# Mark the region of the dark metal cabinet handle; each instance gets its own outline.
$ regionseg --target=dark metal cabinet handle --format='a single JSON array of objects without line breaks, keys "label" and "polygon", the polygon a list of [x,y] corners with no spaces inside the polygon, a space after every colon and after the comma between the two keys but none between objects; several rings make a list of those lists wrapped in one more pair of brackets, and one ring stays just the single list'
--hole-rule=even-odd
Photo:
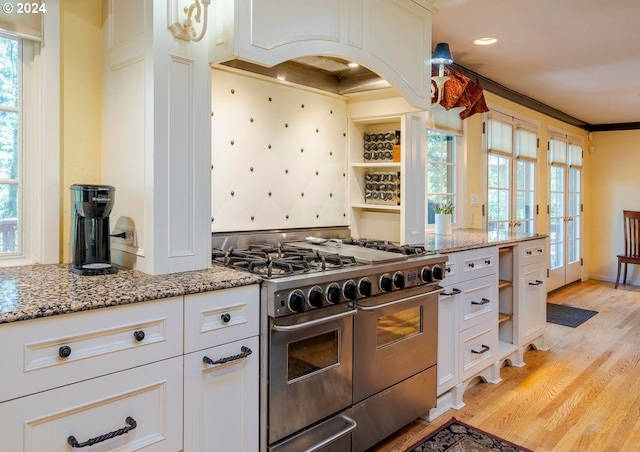
[{"label": "dark metal cabinet handle", "polygon": [[532,251],[531,250],[527,250],[526,253],[528,255],[532,255]]},{"label": "dark metal cabinet handle", "polygon": [[467,265],[471,268],[474,268],[475,266],[475,264],[474,263],[470,263]]},{"label": "dark metal cabinet handle", "polygon": [[461,292],[461,290],[456,288],[452,288],[451,292],[447,293],[448,292],[442,292],[442,295],[449,296],[450,296],[462,293]]},{"label": "dark metal cabinet handle", "polygon": [[93,445],[104,441],[110,439],[120,436],[129,432],[137,427],[137,423],[132,417],[127,417],[125,421],[126,426],[117,430],[89,439],[83,443],[79,443],[74,436],[70,436],[67,438],[67,442],[71,447],[76,448],[80,448]]},{"label": "dark metal cabinet handle", "polygon": [[543,281],[537,280],[534,282],[530,282],[527,284],[531,285],[536,286],[543,284]]},{"label": "dark metal cabinet handle", "polygon": [[472,348],[471,353],[476,354],[483,354],[490,350],[490,347],[484,344],[480,346],[483,348],[479,351],[473,350]]},{"label": "dark metal cabinet handle", "polygon": [[71,347],[65,345],[60,347],[58,353],[61,359],[62,358],[68,358],[71,354]]},{"label": "dark metal cabinet handle", "polygon": [[145,339],[145,334],[143,330],[138,330],[133,333],[133,334],[136,341],[140,342]]},{"label": "dark metal cabinet handle", "polygon": [[446,272],[449,273],[452,271],[451,267],[446,267]]},{"label": "dark metal cabinet handle", "polygon": [[483,305],[491,302],[490,301],[490,300],[486,298],[482,298],[480,302],[472,301],[471,302],[472,305]]},{"label": "dark metal cabinet handle", "polygon": [[488,259],[484,261],[486,265],[490,265],[491,264],[491,260],[489,259]]},{"label": "dark metal cabinet handle", "polygon": [[231,315],[227,313],[221,315],[221,319],[224,323],[228,323],[231,319]]},{"label": "dark metal cabinet handle", "polygon": [[252,350],[245,346],[242,346],[240,354],[227,357],[216,360],[215,361],[210,358],[206,356],[203,357],[203,362],[207,364],[212,365],[222,364],[233,361],[245,358],[252,354]]}]

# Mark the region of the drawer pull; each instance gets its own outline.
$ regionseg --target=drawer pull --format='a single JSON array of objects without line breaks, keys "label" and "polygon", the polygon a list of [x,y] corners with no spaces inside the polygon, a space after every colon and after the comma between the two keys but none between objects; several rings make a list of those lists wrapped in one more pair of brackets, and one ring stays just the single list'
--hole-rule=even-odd
[{"label": "drawer pull", "polygon": [[526,253],[527,255],[531,256],[532,255],[532,251],[531,250],[527,250]]},{"label": "drawer pull", "polygon": [[136,341],[140,342],[144,340],[145,336],[145,334],[143,330],[138,330],[133,333],[133,334]]},{"label": "drawer pull", "polygon": [[473,263],[469,263],[468,265],[470,268],[474,268],[475,266],[476,265],[472,262]]},{"label": "drawer pull", "polygon": [[79,443],[74,436],[70,436],[67,438],[67,442],[71,447],[76,448],[80,448],[93,445],[104,441],[110,439],[120,436],[129,432],[137,427],[137,423],[132,417],[127,417],[125,421],[126,426],[115,431],[92,438],[89,439],[83,443]]},{"label": "drawer pull", "polygon": [[486,265],[491,265],[491,261],[492,260],[488,259],[484,261]]},{"label": "drawer pull", "polygon": [[224,323],[228,323],[231,319],[231,317],[229,313],[226,313],[221,315],[221,319]]},{"label": "drawer pull", "polygon": [[59,354],[60,358],[68,358],[71,354],[71,348],[68,346],[61,346],[59,349]]},{"label": "drawer pull", "polygon": [[473,350],[472,348],[471,353],[476,354],[483,354],[490,350],[490,347],[484,344],[480,346],[483,348],[479,351]]},{"label": "drawer pull", "polygon": [[456,288],[452,288],[451,292],[448,293],[443,291],[441,295],[450,296],[458,294],[462,293],[461,292],[461,290]]},{"label": "drawer pull", "polygon": [[534,281],[536,282],[530,282],[527,284],[535,286],[543,284],[543,282],[539,280]]},{"label": "drawer pull", "polygon": [[474,305],[484,305],[490,303],[490,300],[486,298],[482,298],[480,302],[475,301],[471,301],[471,304]]},{"label": "drawer pull", "polygon": [[210,365],[215,365],[222,364],[233,361],[245,358],[252,354],[252,350],[245,346],[241,346],[241,353],[237,355],[229,356],[215,361],[210,358],[206,356],[203,357],[203,362]]}]

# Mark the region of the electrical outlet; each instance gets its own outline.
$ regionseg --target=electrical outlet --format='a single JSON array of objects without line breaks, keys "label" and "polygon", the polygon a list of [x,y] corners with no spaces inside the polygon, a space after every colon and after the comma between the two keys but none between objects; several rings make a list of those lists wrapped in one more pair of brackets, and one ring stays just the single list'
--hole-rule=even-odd
[{"label": "electrical outlet", "polygon": [[471,207],[478,207],[479,205],[479,195],[477,194],[471,194]]},{"label": "electrical outlet", "polygon": [[126,226],[122,226],[121,231],[125,233],[125,237],[121,240],[123,240],[123,244],[127,246],[135,246],[135,228]]}]

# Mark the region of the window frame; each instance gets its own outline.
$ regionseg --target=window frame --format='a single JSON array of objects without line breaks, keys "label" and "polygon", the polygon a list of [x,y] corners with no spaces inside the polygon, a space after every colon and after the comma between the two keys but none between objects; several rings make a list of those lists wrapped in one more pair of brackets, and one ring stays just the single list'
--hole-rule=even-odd
[{"label": "window frame", "polygon": [[[464,200],[464,194],[466,188],[464,174],[464,135],[459,133],[434,126],[427,126],[425,137],[426,141],[425,166],[425,197],[426,201],[425,212],[425,228],[427,232],[433,232],[435,229],[435,223],[429,223],[429,199],[430,193],[428,190],[429,186],[428,169],[429,162],[428,155],[428,134],[431,132],[451,136],[454,138],[453,150],[454,154],[454,168],[453,172],[455,179],[453,186],[455,191],[453,193],[455,210],[452,219],[452,228],[463,227],[465,217]],[[435,195],[439,196],[442,194],[438,193]]]},{"label": "window frame", "polygon": [[[489,104],[490,112],[483,114],[483,184],[486,211],[482,213],[484,228],[489,230],[489,158],[491,154],[501,158],[508,159],[509,164],[508,187],[508,202],[509,218],[507,219],[509,231],[519,231],[522,227],[522,222],[519,227],[516,222],[517,201],[519,193],[533,192],[533,198],[532,227],[533,233],[539,229],[539,181],[541,153],[540,142],[540,123],[533,119],[504,109]],[[510,149],[503,150],[490,150],[490,129],[489,121],[493,118],[509,125],[512,132]],[[527,156],[519,156],[519,130],[536,133],[536,159]],[[518,162],[530,163],[534,165],[532,178],[534,185],[532,189],[518,190]]]},{"label": "window frame", "polygon": [[60,137],[60,6],[58,0],[47,1],[47,12],[43,16],[43,41],[32,40],[5,32],[6,36],[20,39],[22,43],[21,79],[22,121],[20,131],[22,161],[21,166],[23,181],[22,201],[23,247],[19,255],[0,256],[0,267],[35,264],[60,263]]}]

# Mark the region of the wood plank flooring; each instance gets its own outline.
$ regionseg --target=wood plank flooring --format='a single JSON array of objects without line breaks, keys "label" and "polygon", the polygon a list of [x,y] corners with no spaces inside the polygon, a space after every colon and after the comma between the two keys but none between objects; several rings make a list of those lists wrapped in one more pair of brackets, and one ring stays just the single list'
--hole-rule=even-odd
[{"label": "wood plank flooring", "polygon": [[468,388],[464,396],[465,406],[460,410],[450,410],[434,422],[416,421],[370,450],[370,452],[400,452],[440,426],[452,417],[538,452],[576,452],[597,451],[640,452],[640,287],[620,285],[617,291],[612,283],[590,280],[567,287],[549,296],[548,302],[595,310],[599,313],[575,329],[548,323],[547,338],[548,352],[530,350],[525,353],[525,367],[504,367],[501,371],[502,380],[499,384],[479,383]]}]

